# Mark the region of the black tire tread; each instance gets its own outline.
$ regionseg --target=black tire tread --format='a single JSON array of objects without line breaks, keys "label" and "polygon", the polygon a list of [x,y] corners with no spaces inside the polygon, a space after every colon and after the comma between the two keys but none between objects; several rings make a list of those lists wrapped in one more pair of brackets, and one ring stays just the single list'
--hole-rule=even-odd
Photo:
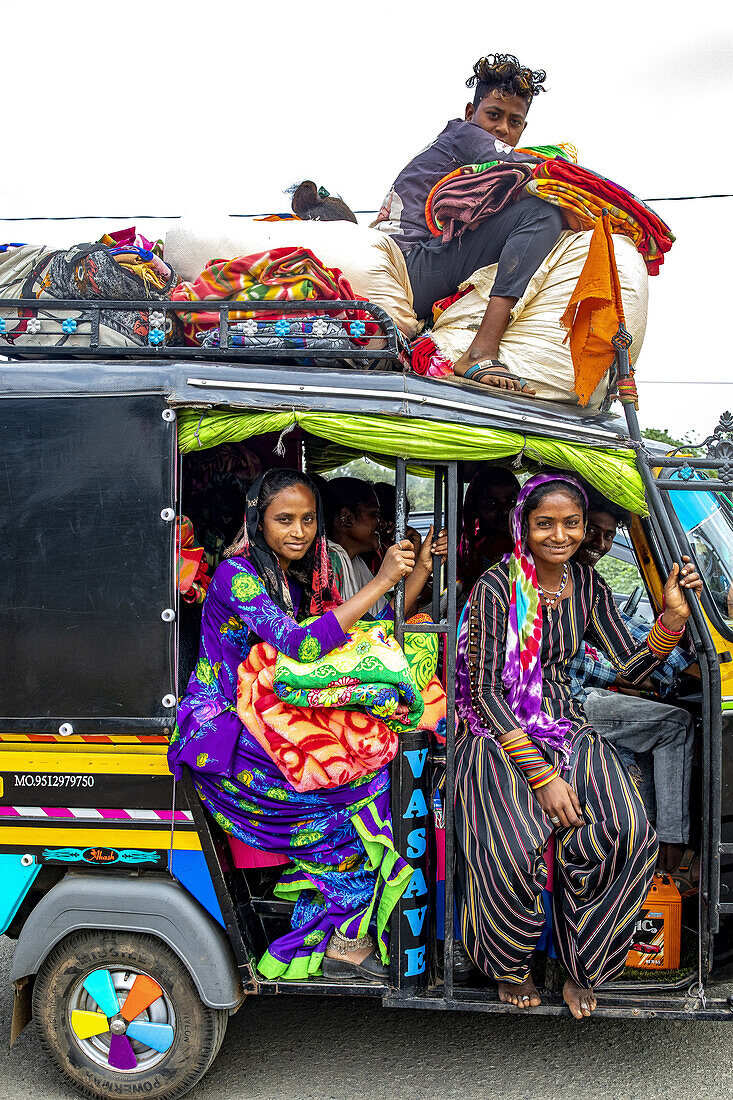
[{"label": "black tire tread", "polygon": [[[55,1047],[46,1028],[53,1030],[59,1006],[52,1004],[48,994],[49,987],[58,968],[72,956],[84,965],[93,951],[101,949],[110,952],[110,965],[122,968],[125,960],[115,962],[114,953],[120,942],[139,949],[141,953],[152,952],[161,966],[177,974],[180,981],[188,985],[198,1005],[198,1015],[195,1022],[196,1042],[187,1046],[184,1071],[169,1086],[140,1094],[153,1100],[177,1100],[191,1090],[211,1066],[223,1041],[228,1022],[228,1011],[209,1008],[201,1002],[190,974],[176,954],[160,940],[150,934],[85,930],[72,933],[66,937],[50,952],[36,976],[33,993],[33,1016],[41,1045],[48,1056],[60,1069],[78,1092],[95,1100],[108,1100],[119,1097],[121,1093],[112,1087],[106,1089],[98,1088],[84,1079],[84,1070],[67,1065],[61,1051]],[[122,1076],[110,1071],[111,1081],[120,1080]],[[151,967],[148,962],[140,966],[150,972]],[[101,965],[106,965],[100,960],[91,960]]]}]

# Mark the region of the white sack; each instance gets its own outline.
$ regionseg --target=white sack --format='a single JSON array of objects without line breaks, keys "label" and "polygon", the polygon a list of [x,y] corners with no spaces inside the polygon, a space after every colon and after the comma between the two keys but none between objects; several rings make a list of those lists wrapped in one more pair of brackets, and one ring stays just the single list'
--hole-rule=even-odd
[{"label": "white sack", "polygon": [[269,222],[222,216],[210,219],[190,216],[183,218],[166,233],[164,259],[185,281],[192,282],[211,259],[231,260],[236,257],[288,246],[309,248],[325,266],[339,269],[350,283],[355,295],[382,307],[392,318],[399,329],[410,339],[416,334],[418,323],[413,307],[413,298],[404,258],[398,246],[386,234],[349,222],[325,222],[292,220]]},{"label": "white sack", "polygon": [[[512,318],[501,342],[498,356],[511,372],[530,381],[539,398],[577,404],[577,398],[573,391],[574,372],[566,329],[560,322],[587,257],[592,230],[578,233],[564,232],[530,282],[524,294],[512,311]],[[474,289],[447,309],[440,317],[430,335],[441,352],[454,363],[468,349],[483,316],[496,275],[497,265],[491,265],[474,273],[463,285],[473,284]],[[648,275],[644,261],[629,237],[615,234],[613,238],[627,329],[634,338],[629,354],[636,364],[645,334],[648,297]],[[588,407],[597,409],[608,390],[605,378],[594,393]]]}]

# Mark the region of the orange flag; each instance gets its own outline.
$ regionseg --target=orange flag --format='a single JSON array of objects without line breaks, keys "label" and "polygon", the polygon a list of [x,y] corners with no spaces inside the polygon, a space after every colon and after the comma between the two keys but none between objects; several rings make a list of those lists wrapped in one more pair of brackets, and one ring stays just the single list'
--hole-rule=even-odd
[{"label": "orange flag", "polygon": [[560,323],[570,331],[568,335],[575,376],[575,390],[581,405],[587,405],[594,391],[613,363],[615,352],[611,342],[624,318],[620,285],[608,215],[605,211],[597,222],[591,237],[588,256]]}]

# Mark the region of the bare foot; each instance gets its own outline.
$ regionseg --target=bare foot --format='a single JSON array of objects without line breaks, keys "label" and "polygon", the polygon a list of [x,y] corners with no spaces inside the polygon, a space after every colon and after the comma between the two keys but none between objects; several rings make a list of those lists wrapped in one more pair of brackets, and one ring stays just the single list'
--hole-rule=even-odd
[{"label": "bare foot", "polygon": [[537,1007],[541,1004],[541,1000],[531,975],[520,984],[514,983],[500,982],[498,988],[499,1000],[504,1003],[511,1004],[521,1009]]},{"label": "bare foot", "polygon": [[590,1016],[597,1006],[596,998],[592,988],[582,987],[575,982],[572,978],[568,978],[563,988],[563,998],[574,1018],[582,1019]]}]

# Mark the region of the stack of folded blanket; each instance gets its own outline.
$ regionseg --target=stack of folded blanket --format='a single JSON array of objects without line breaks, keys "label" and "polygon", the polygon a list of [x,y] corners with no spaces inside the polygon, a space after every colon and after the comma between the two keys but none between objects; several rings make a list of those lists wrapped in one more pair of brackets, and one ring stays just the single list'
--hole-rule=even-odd
[{"label": "stack of folded blanket", "polygon": [[575,230],[593,229],[605,208],[609,211],[611,231],[630,237],[643,257],[650,274],[658,274],[665,253],[669,251],[675,239],[668,226],[649,206],[619,185],[579,165],[555,158],[543,161],[534,168],[532,180],[527,184],[527,191],[561,208],[568,228]]},{"label": "stack of folded blanket", "polygon": [[460,236],[517,199],[524,190],[562,209],[566,227],[574,231],[593,229],[605,208],[609,212],[611,233],[623,234],[631,238],[646,262],[649,274],[657,274],[667,252],[675,239],[666,223],[647,205],[623,187],[569,160],[570,147],[544,146],[520,150],[539,158],[537,165],[502,162],[464,165],[442,178],[431,191],[426,202],[425,215],[430,231],[445,242]]},{"label": "stack of folded blanket", "polygon": [[[349,283],[338,269],[326,267],[308,248],[284,247],[227,260],[211,259],[194,282],[182,282],[170,296],[177,301],[201,301],[272,302],[272,310],[230,311],[229,318],[233,321],[255,318],[260,321],[280,318],[292,320],[302,316],[299,312],[277,313],[277,303],[282,301],[335,300],[358,300]],[[193,311],[180,314],[187,343],[199,346],[199,334],[219,327],[219,312]],[[362,345],[376,330],[376,324],[368,322],[368,316],[362,309],[342,311],[329,319],[362,322],[358,335],[352,333],[355,344]]]},{"label": "stack of folded blanket", "polygon": [[287,658],[265,643],[254,645],[238,671],[237,716],[295,789],[301,792],[344,785],[364,777],[389,763],[397,751],[399,732],[417,728],[428,730],[440,740],[445,737],[446,695],[435,673],[437,660],[437,637],[426,634],[406,634],[404,652],[394,640],[392,622],[359,622],[351,629],[347,643],[314,662],[300,662]]},{"label": "stack of folded blanket", "polygon": [[426,202],[425,213],[428,226],[434,236],[441,237],[444,243],[460,236],[488,217],[497,213],[514,200],[532,177],[532,165],[527,163],[490,162],[485,164],[472,164],[463,166],[442,178],[431,191]]}]

